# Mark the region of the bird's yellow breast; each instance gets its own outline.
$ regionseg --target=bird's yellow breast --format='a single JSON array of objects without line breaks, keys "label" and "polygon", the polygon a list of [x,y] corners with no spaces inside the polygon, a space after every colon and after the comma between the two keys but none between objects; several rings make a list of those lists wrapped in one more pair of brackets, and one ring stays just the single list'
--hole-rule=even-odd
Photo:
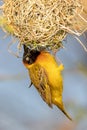
[{"label": "bird's yellow breast", "polygon": [[53,86],[57,85],[58,87],[58,83],[59,85],[62,81],[61,71],[63,70],[63,65],[61,64],[62,65],[58,65],[54,57],[47,52],[43,53],[45,52],[41,52],[41,53],[37,58],[36,63],[40,64],[46,71],[48,75],[48,77],[52,86],[53,83]]}]

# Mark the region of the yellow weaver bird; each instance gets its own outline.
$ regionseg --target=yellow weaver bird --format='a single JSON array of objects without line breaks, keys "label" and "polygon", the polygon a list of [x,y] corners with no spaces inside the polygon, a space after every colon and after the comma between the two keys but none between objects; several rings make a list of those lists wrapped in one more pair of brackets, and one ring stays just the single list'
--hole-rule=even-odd
[{"label": "yellow weaver bird", "polygon": [[63,103],[62,99],[63,83],[61,72],[63,69],[64,68],[62,64],[58,65],[58,64],[55,59],[51,54],[46,51],[31,50],[27,47],[24,44],[24,47],[23,62],[25,66],[28,70],[30,76],[31,82],[32,84],[30,86],[33,84],[38,91],[44,101],[52,108],[52,106],[53,104],[57,106],[70,120],[72,120],[68,114],[66,113]]}]

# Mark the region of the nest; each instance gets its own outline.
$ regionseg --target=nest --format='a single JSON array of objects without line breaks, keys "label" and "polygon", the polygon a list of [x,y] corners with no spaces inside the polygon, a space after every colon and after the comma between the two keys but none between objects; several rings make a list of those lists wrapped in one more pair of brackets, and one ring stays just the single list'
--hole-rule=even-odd
[{"label": "nest", "polygon": [[79,35],[87,28],[87,24],[86,17],[87,12],[85,12],[81,2],[80,0],[3,0],[3,5],[1,6],[2,12],[2,18],[5,19],[1,21],[3,21],[2,27],[6,30],[11,34],[20,39],[20,44],[27,44],[25,45],[30,46],[31,49],[40,46],[48,47],[53,50],[56,49],[57,49],[62,46],[62,40],[66,37],[67,33],[72,33],[78,35]]}]

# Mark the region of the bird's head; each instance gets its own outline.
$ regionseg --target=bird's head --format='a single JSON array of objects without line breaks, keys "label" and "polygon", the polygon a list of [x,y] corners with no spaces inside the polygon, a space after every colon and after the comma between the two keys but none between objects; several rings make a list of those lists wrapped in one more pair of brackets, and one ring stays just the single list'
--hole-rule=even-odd
[{"label": "bird's head", "polygon": [[31,50],[30,48],[25,45],[23,45],[24,51],[23,58],[23,62],[24,64],[28,64],[29,65],[34,63],[40,53],[41,52],[35,49]]}]

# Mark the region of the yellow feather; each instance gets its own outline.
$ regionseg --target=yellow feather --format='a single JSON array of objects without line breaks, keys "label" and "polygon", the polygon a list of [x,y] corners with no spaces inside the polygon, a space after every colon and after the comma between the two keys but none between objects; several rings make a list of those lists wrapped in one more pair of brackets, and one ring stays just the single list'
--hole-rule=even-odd
[{"label": "yellow feather", "polygon": [[[40,94],[44,101],[45,101],[51,108],[53,104],[57,106],[67,117],[71,120],[70,116],[65,112],[65,110],[62,99],[63,84],[63,80],[62,75],[61,73],[64,68],[64,67],[61,63],[59,66],[55,59],[50,53],[43,51],[41,52],[39,53],[41,54],[38,54],[35,60],[35,61],[30,64],[27,62],[25,57],[24,58],[23,62],[27,69],[28,69],[31,81]],[[23,55],[25,56],[25,54]]]}]

